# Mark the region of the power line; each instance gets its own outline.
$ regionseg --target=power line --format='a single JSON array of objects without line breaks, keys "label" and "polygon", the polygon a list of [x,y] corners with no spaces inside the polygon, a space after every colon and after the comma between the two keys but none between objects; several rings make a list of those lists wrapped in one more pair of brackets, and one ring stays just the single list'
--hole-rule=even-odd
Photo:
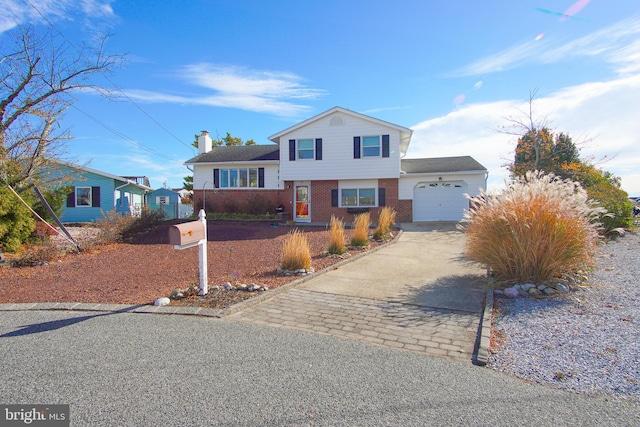
[{"label": "power line", "polygon": [[[132,104],[151,120],[158,126],[167,133],[183,145],[194,152],[194,146],[187,144],[175,135],[148,113],[132,99],[117,85],[112,81],[106,73],[102,73],[104,78],[120,93]],[[84,55],[84,53],[79,49],[46,17],[42,13],[36,6],[32,4],[30,0],[25,0],[50,26],[53,29],[86,60],[89,60]],[[97,119],[91,118],[116,134],[120,133],[104,124],[100,123]],[[145,148],[148,151],[166,158],[153,150]],[[125,136],[124,138],[135,144],[140,144]],[[76,109],[84,114],[89,115],[82,111],[76,108]]]}]

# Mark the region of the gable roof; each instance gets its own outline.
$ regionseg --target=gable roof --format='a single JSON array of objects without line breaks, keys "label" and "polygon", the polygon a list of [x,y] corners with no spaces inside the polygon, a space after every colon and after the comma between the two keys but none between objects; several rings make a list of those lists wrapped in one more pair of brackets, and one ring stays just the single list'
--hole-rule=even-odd
[{"label": "gable roof", "polygon": [[279,144],[279,138],[284,135],[322,119],[334,113],[339,113],[374,123],[397,130],[400,134],[400,150],[402,154],[406,153],[408,148],[413,131],[411,129],[378,119],[359,113],[337,106],[326,111],[277,133],[269,137],[269,140]]},{"label": "gable roof", "polygon": [[94,169],[69,162],[58,159],[54,159],[50,158],[49,161],[55,163],[74,169],[94,174],[108,178],[120,182],[124,184],[133,186],[143,190],[146,192],[153,189],[149,186],[140,184],[133,180],[125,177],[115,175],[105,172]]},{"label": "gable roof", "polygon": [[408,174],[439,173],[466,172],[486,172],[487,169],[470,156],[459,156],[457,157],[429,158],[415,159],[401,159],[401,172]]},{"label": "gable roof", "polygon": [[274,144],[265,144],[263,145],[222,146],[214,146],[211,151],[199,155],[185,162],[185,164],[204,163],[237,162],[266,161],[279,161],[279,146]]}]

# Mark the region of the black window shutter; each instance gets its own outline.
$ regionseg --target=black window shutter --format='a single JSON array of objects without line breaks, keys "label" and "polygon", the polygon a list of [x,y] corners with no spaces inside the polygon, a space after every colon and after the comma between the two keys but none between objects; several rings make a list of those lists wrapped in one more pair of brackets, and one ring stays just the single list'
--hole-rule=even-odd
[{"label": "black window shutter", "polygon": [[71,192],[67,194],[67,202],[66,206],[69,207],[74,207],[76,206],[75,201],[75,187],[73,187]]},{"label": "black window shutter", "polygon": [[361,158],[360,139],[360,138],[361,137],[357,136],[353,138],[353,149],[354,159]]},{"label": "black window shutter", "polygon": [[379,188],[378,191],[378,206],[382,207],[386,206],[386,193],[385,188]]},{"label": "black window shutter", "polygon": [[338,189],[332,189],[331,192],[331,206],[333,207],[337,207],[339,206],[338,199]]},{"label": "black window shutter", "polygon": [[261,167],[259,168],[258,169],[258,187],[260,188],[264,188],[265,184],[264,179],[264,169],[265,168]]},{"label": "black window shutter", "polygon": [[220,188],[220,171],[218,168],[214,168],[213,171],[214,188]]},{"label": "black window shutter", "polygon": [[98,186],[93,186],[92,189],[92,207],[99,207],[101,206],[100,201],[100,187]]},{"label": "black window shutter", "polygon": [[390,153],[389,146],[389,135],[382,135],[382,157],[389,157]]},{"label": "black window shutter", "polygon": [[295,161],[296,157],[296,141],[292,139],[293,140],[289,140],[289,160],[291,161]]},{"label": "black window shutter", "polygon": [[317,138],[316,140],[315,138],[315,160],[322,160],[322,140],[321,138]]}]

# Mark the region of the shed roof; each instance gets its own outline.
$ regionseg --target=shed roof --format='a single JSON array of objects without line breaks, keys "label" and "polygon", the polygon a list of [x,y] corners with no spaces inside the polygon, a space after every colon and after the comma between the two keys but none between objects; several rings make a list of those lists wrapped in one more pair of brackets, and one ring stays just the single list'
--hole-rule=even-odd
[{"label": "shed roof", "polygon": [[204,163],[236,162],[267,161],[279,161],[279,146],[275,144],[265,144],[263,145],[222,146],[214,146],[211,151],[199,155],[185,162],[185,164]]},{"label": "shed roof", "polygon": [[408,174],[435,173],[462,172],[486,172],[487,169],[470,156],[460,156],[456,157],[429,158],[415,159],[401,159],[401,171]]}]

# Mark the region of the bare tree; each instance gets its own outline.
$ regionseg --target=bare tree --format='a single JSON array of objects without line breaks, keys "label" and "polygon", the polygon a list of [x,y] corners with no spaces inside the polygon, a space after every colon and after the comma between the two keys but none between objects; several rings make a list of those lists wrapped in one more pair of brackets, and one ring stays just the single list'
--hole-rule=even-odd
[{"label": "bare tree", "polygon": [[39,34],[34,28],[18,28],[0,37],[0,177],[10,185],[25,189],[38,184],[39,172],[48,159],[62,154],[65,141],[71,137],[69,130],[61,128],[59,123],[65,112],[74,102],[74,93],[83,90],[107,91],[92,83],[91,78],[110,72],[122,62],[122,56],[104,54],[104,44],[108,37],[102,37],[97,45],[77,47],[51,30]]}]

